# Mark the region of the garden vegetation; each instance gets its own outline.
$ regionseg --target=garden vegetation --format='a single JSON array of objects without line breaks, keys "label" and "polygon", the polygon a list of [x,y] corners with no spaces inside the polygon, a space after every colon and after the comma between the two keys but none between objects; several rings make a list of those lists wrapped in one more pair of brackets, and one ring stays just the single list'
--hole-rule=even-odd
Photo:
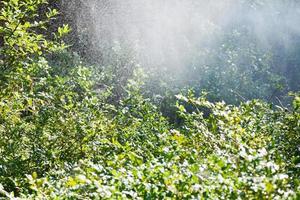
[{"label": "garden vegetation", "polygon": [[[207,93],[203,92],[199,95],[193,90],[183,91],[172,98],[164,108],[143,91],[144,73],[138,66],[133,70],[132,75],[122,87],[122,93],[116,97],[118,81],[108,76],[112,70],[98,72],[92,67],[86,67],[68,52],[68,45],[64,41],[64,37],[70,30],[70,26],[64,25],[54,34],[47,33],[48,24],[57,16],[58,12],[48,6],[46,0],[2,0],[0,4],[0,168],[0,199],[273,199],[300,199],[300,93],[290,93],[291,105],[273,104],[259,100],[240,102],[235,105],[229,105],[221,101],[207,101]],[[39,13],[41,7],[49,7],[47,12]],[[98,83],[110,85],[99,90]],[[67,57],[73,61],[64,62]]]}]

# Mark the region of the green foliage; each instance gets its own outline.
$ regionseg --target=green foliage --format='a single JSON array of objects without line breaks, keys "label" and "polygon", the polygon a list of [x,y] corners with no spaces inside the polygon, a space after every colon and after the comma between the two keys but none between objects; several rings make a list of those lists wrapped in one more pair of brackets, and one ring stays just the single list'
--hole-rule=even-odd
[{"label": "green foliage", "polygon": [[298,199],[300,195],[300,160],[299,156],[300,130],[300,94],[291,94],[294,98],[291,108],[276,107],[258,100],[248,101],[236,106],[228,105],[223,102],[210,103],[204,94],[198,99],[191,90],[185,95],[176,95],[177,103],[173,106],[179,123],[170,123],[163,115],[155,104],[142,93],[143,73],[135,69],[132,80],[121,80],[123,94],[112,105],[108,103],[111,97],[111,91],[109,87],[99,92],[92,81],[93,71],[83,66],[75,54],[68,53],[62,40],[63,35],[69,31],[68,25],[58,29],[58,33],[51,39],[40,33],[57,13],[53,10],[46,14],[44,21],[37,14],[37,8],[47,1],[32,1],[9,0],[1,2],[0,20],[4,25],[0,30],[4,43],[0,50],[0,88],[0,197],[11,199],[15,198],[24,199]]},{"label": "green foliage", "polygon": [[[144,99],[140,99],[136,103],[139,93],[127,98],[127,112],[121,111],[115,116],[115,120],[111,126],[115,127],[114,136],[100,140],[105,149],[98,150],[98,161],[83,160],[74,165],[57,170],[51,170],[46,177],[38,177],[35,173],[26,177],[33,193],[23,193],[23,197],[39,199],[47,198],[78,199],[92,199],[96,198],[111,199],[267,199],[297,199],[299,195],[299,153],[297,149],[299,142],[299,137],[293,137],[299,133],[299,109],[295,108],[289,112],[279,109],[271,109],[269,104],[258,101],[247,102],[237,107],[218,103],[214,104],[207,101],[204,97],[194,98],[191,92],[187,97],[178,94],[179,101],[177,105],[180,116],[184,119],[184,123],[176,129],[172,129],[164,120],[159,120],[159,113]],[[195,108],[193,112],[187,112],[182,103],[191,105]],[[204,117],[201,110],[210,109],[209,117]],[[134,102],[135,107],[131,109],[129,102]],[[289,150],[295,154],[290,155]],[[294,142],[290,143],[292,137]],[[288,125],[289,129],[285,129]]]},{"label": "green foliage", "polygon": [[89,78],[90,74],[89,70],[81,66],[70,68],[66,74],[58,74],[55,68],[51,67],[47,60],[47,56],[61,51],[67,46],[59,39],[69,31],[68,25],[58,29],[58,34],[54,34],[54,39],[50,40],[38,32],[46,28],[46,24],[58,13],[54,9],[46,13],[45,20],[41,20],[42,16],[37,16],[37,10],[39,6],[46,3],[46,1],[1,1],[0,18],[4,25],[0,31],[5,43],[0,50],[1,59],[0,92],[0,150],[1,154],[0,163],[0,180],[8,190],[16,190],[18,183],[16,181],[28,173],[36,172],[42,174],[52,168],[62,164],[66,161],[75,162],[80,158],[88,157],[86,152],[91,150],[87,146],[89,139],[97,133],[102,122],[101,113],[97,111],[100,103],[92,94],[92,83]]}]

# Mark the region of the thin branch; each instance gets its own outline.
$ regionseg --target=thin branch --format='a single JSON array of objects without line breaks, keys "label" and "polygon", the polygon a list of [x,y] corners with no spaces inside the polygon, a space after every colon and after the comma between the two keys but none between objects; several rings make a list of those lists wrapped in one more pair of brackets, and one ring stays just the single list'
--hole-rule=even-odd
[{"label": "thin branch", "polygon": [[242,99],[243,101],[247,101],[247,99],[237,92],[231,89],[230,88],[230,92],[234,93],[236,95]]}]

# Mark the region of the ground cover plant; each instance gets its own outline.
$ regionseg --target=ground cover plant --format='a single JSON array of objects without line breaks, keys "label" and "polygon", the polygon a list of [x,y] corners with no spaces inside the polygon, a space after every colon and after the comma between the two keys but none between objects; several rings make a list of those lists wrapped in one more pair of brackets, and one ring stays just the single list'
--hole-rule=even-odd
[{"label": "ground cover plant", "polygon": [[[86,67],[75,52],[71,52],[63,39],[70,29],[66,24],[57,29],[57,33],[49,34],[46,29],[58,13],[48,5],[46,0],[5,0],[0,2],[0,153],[0,199],[7,199],[300,199],[300,95],[296,92],[288,94],[290,105],[283,105],[279,99],[278,105],[261,100],[241,101],[232,106],[221,100],[212,102],[207,99],[213,94],[199,91],[187,90],[172,96],[172,100],[163,101],[152,98],[144,84],[147,74],[138,66],[131,62],[132,69],[122,81],[115,75],[118,71],[109,67],[100,72],[92,67]],[[40,13],[39,8],[49,8],[46,13]]]}]

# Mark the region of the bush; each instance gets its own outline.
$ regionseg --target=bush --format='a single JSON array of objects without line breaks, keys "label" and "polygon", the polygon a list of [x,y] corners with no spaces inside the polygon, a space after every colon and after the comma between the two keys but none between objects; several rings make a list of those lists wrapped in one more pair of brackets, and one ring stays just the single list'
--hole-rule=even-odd
[{"label": "bush", "polygon": [[9,0],[1,2],[0,19],[4,25],[0,27],[0,32],[3,37],[4,43],[0,50],[1,60],[0,73],[0,135],[1,139],[0,146],[1,157],[0,162],[0,180],[7,190],[18,192],[18,180],[31,173],[36,172],[42,175],[51,169],[67,162],[75,162],[85,157],[89,157],[90,148],[88,144],[95,134],[100,134],[101,124],[106,122],[99,108],[102,103],[95,98],[91,89],[90,72],[87,68],[80,66],[74,66],[63,73],[57,73],[57,67],[52,67],[47,60],[50,55],[58,54],[64,50],[66,46],[62,40],[63,36],[70,31],[66,25],[58,29],[52,40],[40,33],[45,29],[48,22],[58,14],[55,10],[49,10],[45,15],[45,20],[41,20],[42,16],[37,16],[37,9],[47,2],[43,0],[37,1],[21,1]]},{"label": "bush", "polygon": [[[159,121],[159,113],[152,108],[151,104],[141,102],[146,101],[141,99],[133,104],[138,108],[128,108],[126,112],[126,121],[122,112],[118,114],[114,123],[115,128],[115,137],[102,139],[100,143],[107,148],[98,151],[98,162],[83,160],[74,165],[52,171],[45,177],[40,177],[35,173],[27,176],[32,194],[24,193],[22,197],[45,198],[80,199],[84,198],[123,199],[163,199],[168,198],[193,199],[242,199],[297,199],[299,195],[299,159],[299,153],[296,149],[299,142],[299,137],[294,137],[300,127],[293,122],[299,122],[298,96],[294,102],[294,110],[288,111],[277,109],[271,109],[269,104],[258,101],[247,102],[239,106],[228,106],[223,103],[214,104],[207,101],[203,97],[197,99],[192,96],[186,97],[179,94],[178,99],[195,107],[195,111],[189,114],[179,102],[177,106],[184,123],[175,130],[167,126],[164,121]],[[209,117],[203,117],[203,108],[211,110]],[[280,134],[273,130],[281,130],[280,135],[281,141],[277,140]],[[135,101],[136,95],[130,97],[131,101]],[[157,121],[153,127],[147,125],[154,124],[153,119]],[[291,138],[296,141],[289,144]],[[287,150],[291,150],[294,154],[290,154]],[[287,125],[291,129],[284,129]],[[118,127],[119,122],[123,124]]]},{"label": "bush", "polygon": [[[228,105],[223,102],[212,103],[207,100],[205,95],[197,98],[191,90],[187,95],[176,95],[177,103],[172,107],[176,108],[176,123],[172,123],[161,113],[159,108],[149,98],[145,98],[142,89],[142,73],[136,69],[133,74],[133,79],[124,82],[122,94],[112,105],[108,103],[111,97],[109,88],[95,93],[91,70],[82,66],[80,61],[69,62],[68,54],[73,59],[72,53],[65,52],[66,45],[62,41],[63,35],[69,31],[68,26],[60,27],[52,40],[40,33],[48,21],[55,16],[56,10],[51,10],[46,15],[46,20],[35,22],[37,7],[47,2],[42,0],[36,1],[7,0],[1,2],[0,20],[5,23],[0,29],[4,44],[1,48],[0,75],[0,197],[11,199],[15,198],[24,199],[242,199],[296,199],[300,197],[299,145],[300,99],[299,94],[292,94],[294,100],[291,107],[276,106],[257,100],[242,103],[238,106]],[[47,61],[51,58],[57,58],[53,61]]]}]

